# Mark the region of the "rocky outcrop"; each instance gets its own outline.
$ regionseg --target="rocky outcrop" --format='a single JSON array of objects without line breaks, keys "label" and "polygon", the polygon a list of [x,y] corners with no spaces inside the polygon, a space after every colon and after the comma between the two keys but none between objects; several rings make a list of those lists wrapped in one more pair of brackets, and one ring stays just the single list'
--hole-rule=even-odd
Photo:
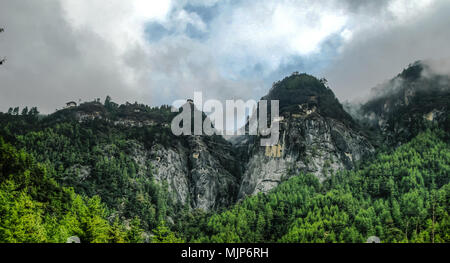
[{"label": "rocky outcrop", "polygon": [[169,192],[176,201],[182,204],[189,204],[190,196],[189,164],[189,158],[188,156],[189,152],[181,145],[175,148],[166,148],[159,145],[156,145],[152,147],[149,155],[152,167],[152,173],[156,181],[161,182],[167,182]]},{"label": "rocky outcrop", "polygon": [[[144,105],[134,104],[107,107],[98,102],[89,102],[57,112],[51,116],[52,122],[69,121],[76,121],[82,125],[104,125],[106,130],[110,129],[121,133],[125,131],[133,136],[124,135],[125,141],[121,147],[126,150],[127,154],[134,162],[139,178],[148,181],[150,176],[161,185],[167,186],[169,195],[174,203],[196,209],[210,210],[224,207],[234,204],[238,190],[240,174],[239,163],[232,145],[220,136],[177,136],[170,134],[170,121],[175,115],[171,112],[169,107],[153,108]],[[82,181],[90,177],[93,166],[89,164],[75,166],[68,170],[68,174],[78,174],[77,180]],[[107,142],[97,146],[97,153],[107,158],[116,158],[116,146]],[[197,110],[193,105],[189,104],[192,111]],[[148,137],[151,141],[142,141]],[[137,180],[132,183],[139,183]]]},{"label": "rocky outcrop", "polygon": [[238,184],[238,179],[235,173],[234,167],[238,161],[232,156],[231,145],[224,144],[226,142],[211,142],[201,136],[195,136],[188,139],[190,151],[189,161],[190,165],[191,193],[193,200],[193,206],[197,208],[208,210],[212,208],[216,208],[225,207],[233,203]]},{"label": "rocky outcrop", "polygon": [[[260,142],[262,138],[258,136],[244,136],[231,138],[229,142],[220,136],[183,136],[167,135],[166,139],[147,142],[131,139],[127,140],[130,150],[129,154],[139,168],[139,177],[146,177],[150,175],[162,185],[167,185],[169,194],[176,203],[195,209],[214,210],[233,205],[237,200],[256,193],[269,191],[290,177],[312,172],[321,181],[342,169],[352,169],[357,162],[372,154],[374,150],[350,115],[346,113],[332,91],[326,85],[326,80],[319,80],[309,75],[296,73],[275,84],[264,100],[280,100],[280,116],[277,120],[280,124],[280,139],[278,145],[262,147]],[[97,103],[89,103],[66,111],[74,113],[77,120],[81,122],[100,119],[105,126],[111,126],[115,129],[129,129],[134,132],[143,133],[145,138],[161,138],[169,132],[168,124],[173,116],[168,108],[159,111],[136,104],[117,107],[108,110]],[[189,105],[193,112],[197,110],[191,102]],[[208,117],[202,113],[203,119]]]},{"label": "rocky outcrop", "polygon": [[342,169],[352,169],[357,161],[369,156],[373,153],[374,149],[367,139],[356,131],[350,128],[338,120],[322,116],[317,113],[303,116],[295,115],[284,119],[280,126],[280,141],[278,145],[264,147],[260,146],[260,139],[254,140],[246,146],[250,149],[251,157],[245,166],[245,170],[237,198],[241,199],[246,196],[269,191],[288,178],[303,173],[311,173],[315,175],[322,181],[335,172]]},{"label": "rocky outcrop", "polygon": [[175,147],[167,148],[160,145],[153,146],[149,154],[155,179],[160,182],[168,182],[169,191],[177,202],[188,205],[193,208],[200,208],[205,210],[209,210],[228,206],[233,204],[237,190],[238,182],[234,168],[237,162],[231,153],[231,145],[225,141],[215,142],[211,141],[210,138],[202,136],[197,136],[193,137],[186,137],[187,145],[180,144]]},{"label": "rocky outcrop", "polygon": [[159,181],[166,181],[177,200],[183,203],[189,202],[192,207],[207,210],[228,206],[234,203],[236,199],[241,199],[246,196],[269,191],[288,178],[303,173],[312,173],[322,181],[337,171],[343,169],[352,169],[356,163],[374,152],[374,148],[360,131],[352,119],[343,109],[331,90],[325,86],[325,82],[305,74],[295,74],[277,83],[264,100],[280,100],[280,117],[276,120],[280,122],[280,142],[275,146],[262,147],[260,143],[261,137],[248,135],[231,138],[232,145],[221,138],[206,136],[190,136],[180,137],[184,142],[173,148],[165,148],[158,145],[153,147],[150,154],[155,171],[155,177]]},{"label": "rocky outcrop", "polygon": [[249,137],[234,139],[235,147],[239,149],[246,162],[243,166],[243,175],[238,195],[238,199],[261,192],[267,192],[288,178],[303,173],[311,173],[315,175],[322,181],[337,171],[344,169],[352,169],[356,163],[374,152],[374,148],[363,134],[359,131],[359,127],[343,109],[331,90],[325,85],[326,81],[317,79],[309,75],[296,73],[282,81],[276,83],[264,100],[279,100],[281,117],[277,120],[280,125],[280,140],[277,145],[262,147],[260,141],[260,137],[253,138]]}]

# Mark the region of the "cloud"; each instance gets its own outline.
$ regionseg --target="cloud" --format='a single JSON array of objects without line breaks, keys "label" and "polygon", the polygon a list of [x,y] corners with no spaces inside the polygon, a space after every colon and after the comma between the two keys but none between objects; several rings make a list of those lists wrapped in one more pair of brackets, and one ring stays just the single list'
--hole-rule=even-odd
[{"label": "cloud", "polygon": [[[324,70],[323,75],[327,77],[330,84],[342,100],[356,98],[364,96],[374,87],[394,77],[410,64],[418,60],[422,60],[443,58],[448,61],[450,57],[450,35],[447,28],[450,23],[450,17],[446,14],[450,13],[450,1],[440,0],[442,1],[414,1],[422,8],[407,14],[399,7],[399,3],[403,3],[404,1],[391,2],[389,11],[383,15],[388,19],[386,23],[370,23],[361,26],[360,30],[355,32],[351,41],[342,48],[341,52],[328,67]],[[409,10],[413,7],[406,3],[405,10]]]},{"label": "cloud", "polygon": [[450,76],[450,57],[446,57],[442,58],[443,57],[437,57],[439,58],[432,59],[428,59],[424,60],[424,63],[429,66],[429,70],[428,74],[432,74],[445,75]]},{"label": "cloud", "polygon": [[[5,26],[5,32],[0,37],[0,52],[8,57],[8,63],[0,67],[0,110],[5,110],[10,106],[38,106],[42,112],[51,112],[63,105],[67,100],[89,100],[109,94],[117,98],[122,98],[131,100],[138,98],[132,78],[128,78],[127,70],[119,58],[123,43],[111,41],[112,37],[100,34],[103,32],[90,29],[111,26],[107,24],[92,24],[88,27],[89,22],[94,22],[86,19],[86,24],[71,22],[70,17],[65,15],[64,8],[58,1],[47,0],[39,1],[26,0],[22,1],[7,1],[3,3],[0,12],[0,25]],[[77,10],[77,6],[73,6],[73,13]]]},{"label": "cloud", "polygon": [[205,99],[212,98],[222,100],[235,98],[258,99],[266,93],[273,82],[294,71],[309,72],[328,79],[331,86],[341,98],[354,97],[398,73],[402,68],[418,59],[435,58],[450,53],[448,32],[450,3],[444,0],[385,0],[375,1],[347,0],[343,1],[333,0],[314,1],[310,0],[249,1],[239,0],[132,0],[128,1],[116,0],[39,0],[5,1],[0,11],[0,25],[7,29],[0,36],[0,55],[8,56],[8,62],[0,68],[0,110],[6,111],[9,106],[37,106],[44,112],[52,112],[69,100],[103,98],[110,94],[118,102],[137,101],[153,105],[168,104],[177,99],[191,97],[194,90],[203,91]]},{"label": "cloud", "polygon": [[223,58],[221,67],[226,75],[235,78],[240,77],[239,73],[244,72],[250,67],[257,65],[262,68],[262,74],[269,74],[283,64],[291,56],[307,56],[321,51],[321,44],[331,35],[342,31],[347,19],[346,15],[338,10],[333,10],[325,5],[321,5],[316,1],[264,1],[262,2],[247,2],[235,8],[226,8],[213,23],[213,27],[218,33],[213,35],[210,41],[211,45],[218,47],[215,51],[218,56]]}]

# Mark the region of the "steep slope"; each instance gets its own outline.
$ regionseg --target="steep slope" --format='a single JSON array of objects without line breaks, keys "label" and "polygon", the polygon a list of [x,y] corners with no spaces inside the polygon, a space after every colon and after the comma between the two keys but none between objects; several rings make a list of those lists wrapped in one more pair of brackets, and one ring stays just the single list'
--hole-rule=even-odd
[{"label": "steep slope", "polygon": [[227,210],[207,217],[198,214],[195,220],[196,224],[187,224],[180,232],[193,234],[185,237],[187,241],[244,243],[273,242],[308,243],[366,242],[370,236],[378,236],[383,243],[400,242],[449,243],[450,239],[449,199],[450,195],[450,147],[448,138],[442,130],[436,129],[421,133],[411,141],[387,153],[382,153],[362,165],[357,169],[343,171],[321,183],[312,174],[300,174],[291,178],[265,195],[260,194],[246,199]]},{"label": "steep slope", "polygon": [[174,116],[169,107],[151,108],[145,105],[133,104],[118,105],[108,100],[103,104],[96,101],[58,111],[48,116],[0,114],[0,134],[20,148],[26,149],[40,161],[52,164],[58,171],[56,180],[65,186],[73,187],[76,192],[90,196],[99,195],[109,208],[115,210],[124,221],[138,216],[146,229],[153,229],[162,220],[172,221],[180,211],[192,208],[199,208],[207,210],[228,206],[234,203],[238,185],[237,164],[230,143],[218,136],[174,136],[170,129],[170,122]]},{"label": "steep slope", "polygon": [[280,115],[282,119],[280,123],[280,141],[278,145],[270,147],[260,147],[260,137],[249,137],[241,139],[241,143],[235,146],[241,150],[241,154],[248,157],[243,168],[244,172],[238,196],[239,199],[261,192],[267,192],[285,180],[301,172],[313,174],[322,181],[337,170],[353,168],[356,162],[372,154],[374,149],[364,135],[359,132],[357,124],[353,121],[352,117],[345,112],[331,90],[325,86],[325,81],[317,79],[309,75],[296,73],[276,83],[267,96],[263,97],[264,100],[280,100]]},{"label": "steep slope", "polygon": [[[416,63],[397,76],[380,94],[360,108],[357,122],[346,112],[324,80],[319,80],[309,75],[296,73],[276,83],[263,100],[280,100],[280,143],[272,147],[260,147],[260,136],[244,136],[231,139],[232,144],[219,136],[174,136],[170,130],[170,123],[175,115],[168,106],[153,108],[139,104],[117,105],[108,98],[104,103],[94,101],[58,111],[51,115],[38,117],[35,110],[23,115],[14,114],[12,110],[9,114],[0,114],[0,135],[18,147],[23,148],[37,157],[39,161],[51,163],[60,173],[59,182],[89,196],[100,195],[110,208],[117,210],[118,214],[128,219],[138,215],[147,227],[155,227],[158,221],[165,219],[171,221],[180,211],[198,208],[208,211],[230,206],[237,200],[256,193],[269,191],[285,180],[302,172],[314,174],[321,182],[339,170],[355,168],[355,164],[374,153],[374,136],[369,140],[365,132],[371,128],[372,134],[379,134],[380,144],[386,141],[392,144],[408,140],[432,123],[436,123],[448,131],[449,77],[432,74],[422,63]],[[366,126],[362,133],[361,122]]]},{"label": "steep slope", "polygon": [[441,75],[434,73],[430,67],[424,62],[416,62],[408,67],[400,74],[385,84],[373,90],[376,95],[362,105],[355,115],[364,125],[373,131],[381,134],[379,144],[397,145],[407,142],[420,132],[433,125],[437,125],[449,132],[450,128],[449,108],[450,104],[450,80],[449,76]]},{"label": "steep slope", "polygon": [[[228,206],[234,203],[238,185],[239,173],[238,167],[239,161],[235,157],[231,144],[220,136],[193,135],[191,136],[172,136],[172,142],[178,141],[177,147],[162,147],[158,144],[153,145],[150,152],[150,161],[155,170],[155,177],[159,182],[167,181],[169,184],[169,191],[176,193],[176,199],[184,204],[189,204],[193,208],[199,208],[207,211],[212,209],[216,209]],[[192,119],[197,109],[192,103],[189,103]],[[202,112],[203,120],[208,117]]]}]

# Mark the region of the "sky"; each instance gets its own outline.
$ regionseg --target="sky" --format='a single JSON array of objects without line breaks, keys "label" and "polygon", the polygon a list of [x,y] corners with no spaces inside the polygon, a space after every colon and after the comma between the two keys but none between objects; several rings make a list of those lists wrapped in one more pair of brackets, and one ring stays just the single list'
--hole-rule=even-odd
[{"label": "sky", "polygon": [[42,113],[50,113],[63,107],[67,101],[89,101],[109,95],[118,103],[138,101],[152,106],[171,104],[175,100],[193,97],[194,90],[203,92],[204,99],[259,99],[267,93],[273,83],[296,71],[304,72],[328,79],[329,85],[341,101],[355,99],[365,95],[373,87],[393,77],[409,64],[418,60],[450,58],[450,0],[273,0],[248,1],[242,0],[40,0],[1,0],[0,24],[5,30],[0,36],[0,58],[7,57],[7,62],[0,67],[0,111],[5,111],[12,106],[37,106]]}]

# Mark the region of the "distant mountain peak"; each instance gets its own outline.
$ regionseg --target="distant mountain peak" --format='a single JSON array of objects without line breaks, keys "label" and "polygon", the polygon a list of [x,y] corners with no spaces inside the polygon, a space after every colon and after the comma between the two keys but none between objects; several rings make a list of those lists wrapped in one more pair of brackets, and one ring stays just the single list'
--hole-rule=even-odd
[{"label": "distant mountain peak", "polygon": [[384,134],[384,138],[393,144],[397,144],[408,141],[414,137],[421,131],[425,129],[434,123],[443,126],[448,126],[448,107],[450,104],[450,76],[437,72],[435,67],[431,66],[427,62],[417,61],[411,64],[395,77],[389,81],[377,87],[372,90],[373,94],[371,98],[361,106],[361,111],[358,116],[371,127],[380,130]]}]

